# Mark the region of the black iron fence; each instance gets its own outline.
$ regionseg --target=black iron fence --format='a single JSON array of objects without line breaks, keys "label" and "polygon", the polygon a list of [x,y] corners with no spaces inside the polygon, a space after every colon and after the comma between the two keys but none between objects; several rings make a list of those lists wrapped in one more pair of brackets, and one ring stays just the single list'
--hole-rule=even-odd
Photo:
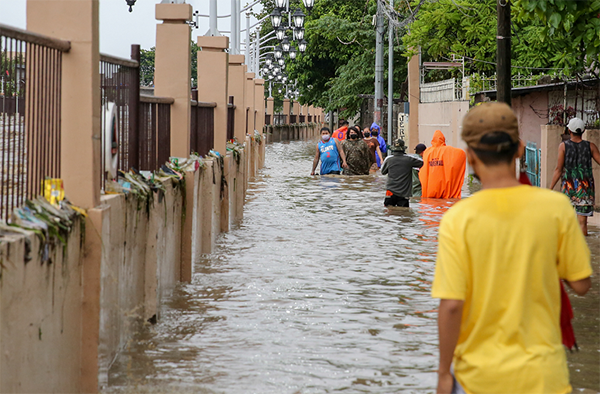
[{"label": "black iron fence", "polygon": [[273,124],[276,125],[282,125],[287,124],[287,115],[283,114],[274,114],[273,117]]},{"label": "black iron fence", "polygon": [[163,164],[169,160],[170,154],[171,124],[171,107],[175,99],[151,96],[140,96],[139,119],[136,150],[135,148],[129,152],[131,157],[134,150],[137,158],[137,169],[151,171],[156,170]]},{"label": "black iron fence", "polygon": [[62,54],[70,50],[70,43],[0,24],[0,204],[0,219],[7,219],[14,208],[20,206],[26,198],[31,198],[42,193],[45,178],[60,178],[61,127],[60,123],[61,109],[61,88]]},{"label": "black iron fence", "polygon": [[190,145],[191,151],[199,154],[202,156],[206,155],[211,150],[214,148],[214,108],[216,107],[216,103],[209,103],[192,100],[191,103]]},{"label": "black iron fence", "polygon": [[228,112],[227,123],[227,140],[229,141],[233,139],[234,139],[235,131],[235,111],[236,107],[234,103],[234,96],[229,96]]},{"label": "black iron fence", "polygon": [[301,115],[303,114],[299,115],[299,123],[305,123],[306,121],[306,115]]},{"label": "black iron fence", "polygon": [[270,125],[271,123],[271,115],[269,114],[265,114],[265,125]]},{"label": "black iron fence", "polygon": [[289,116],[290,122],[290,124],[296,124],[297,122],[298,116],[294,114],[290,114]]}]

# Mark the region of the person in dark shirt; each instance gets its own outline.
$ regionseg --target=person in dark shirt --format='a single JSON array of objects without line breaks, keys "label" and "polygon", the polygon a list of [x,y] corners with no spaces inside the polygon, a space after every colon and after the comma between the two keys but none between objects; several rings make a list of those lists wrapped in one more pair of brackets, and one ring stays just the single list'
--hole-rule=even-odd
[{"label": "person in dark shirt", "polygon": [[392,155],[387,157],[384,161],[381,170],[383,175],[388,175],[386,187],[386,195],[384,202],[384,206],[392,206],[409,207],[409,199],[412,195],[412,168],[419,168],[423,166],[423,160],[405,154],[406,146],[402,139],[397,139],[393,146],[387,146]]}]

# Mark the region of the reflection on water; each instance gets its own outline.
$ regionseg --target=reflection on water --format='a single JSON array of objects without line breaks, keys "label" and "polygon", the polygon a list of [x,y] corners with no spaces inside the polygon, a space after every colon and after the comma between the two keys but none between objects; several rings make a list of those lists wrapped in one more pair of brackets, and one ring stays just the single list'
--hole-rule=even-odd
[{"label": "reflection on water", "polygon": [[[157,325],[144,327],[111,369],[106,393],[137,392],[266,393],[321,393],[339,391],[353,393],[433,392],[436,382],[437,354],[436,301],[429,296],[434,266],[439,219],[453,202],[443,200],[411,201],[412,208],[383,208],[385,178],[374,177],[309,177],[315,142],[276,143],[268,147],[266,168],[250,185],[243,224],[220,238],[216,251],[195,267],[193,284],[179,286],[162,310],[162,319]],[[582,351],[570,356],[575,387],[598,388],[598,286],[596,282],[592,297],[575,299],[576,330]],[[599,232],[593,227],[591,241],[598,248]],[[600,255],[594,256],[596,273]]]}]

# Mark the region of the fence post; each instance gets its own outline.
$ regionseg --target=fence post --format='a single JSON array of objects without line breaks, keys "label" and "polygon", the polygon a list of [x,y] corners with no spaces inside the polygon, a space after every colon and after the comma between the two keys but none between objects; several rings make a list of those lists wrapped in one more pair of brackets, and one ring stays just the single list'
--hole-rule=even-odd
[{"label": "fence post", "polygon": [[[140,170],[139,161],[139,130],[140,92],[140,67],[138,66],[134,72],[134,79],[133,86],[130,86],[129,90],[130,94],[129,103],[129,126],[128,149],[128,162],[129,166]],[[131,59],[137,61],[139,63],[141,58],[140,53],[140,45],[134,44],[131,47]]]},{"label": "fence post", "polygon": [[296,122],[294,123],[299,123],[300,107],[300,106],[299,102],[295,100],[293,103],[292,107],[292,111],[295,116]]},{"label": "fence post", "polygon": [[409,114],[409,136],[408,147],[415,147],[419,142],[419,133],[418,116],[420,97],[420,55],[415,55],[409,60],[408,67],[408,76]]},{"label": "fence post", "polygon": [[171,122],[170,151],[172,157],[188,157],[190,153],[190,124],[191,66],[190,43],[191,35],[190,28],[186,21],[192,20],[192,6],[188,4],[165,4],[155,4],[155,16],[157,20],[162,20],[163,24],[157,24],[156,35],[155,70],[155,95],[174,98],[174,102],[171,106]]},{"label": "fence post", "polygon": [[234,135],[238,143],[243,144],[245,139],[245,107],[246,107],[244,99],[245,89],[245,72],[243,63],[245,58],[245,55],[229,55],[229,74],[228,95],[233,96],[236,107],[235,112],[235,124]]},{"label": "fence post", "polygon": [[198,36],[197,42],[201,49],[197,54],[198,59],[197,63],[198,77],[198,101],[214,102],[218,105],[214,109],[214,142],[213,149],[224,156],[226,152],[227,117],[228,111],[228,85],[229,55],[226,51],[229,46],[229,38],[224,36]]},{"label": "fence post", "polygon": [[255,87],[254,80],[255,74],[250,72],[246,72],[245,104],[246,108],[248,112],[247,121],[247,133],[253,137],[255,128],[256,130],[255,121],[255,114],[254,110],[255,100]]}]

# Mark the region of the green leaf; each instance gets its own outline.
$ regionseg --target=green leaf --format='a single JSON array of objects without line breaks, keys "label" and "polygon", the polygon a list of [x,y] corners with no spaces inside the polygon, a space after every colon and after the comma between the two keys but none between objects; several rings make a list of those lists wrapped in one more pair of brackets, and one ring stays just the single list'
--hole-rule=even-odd
[{"label": "green leaf", "polygon": [[562,18],[560,14],[556,12],[552,13],[549,19],[549,24],[555,29],[559,27],[560,23]]}]

